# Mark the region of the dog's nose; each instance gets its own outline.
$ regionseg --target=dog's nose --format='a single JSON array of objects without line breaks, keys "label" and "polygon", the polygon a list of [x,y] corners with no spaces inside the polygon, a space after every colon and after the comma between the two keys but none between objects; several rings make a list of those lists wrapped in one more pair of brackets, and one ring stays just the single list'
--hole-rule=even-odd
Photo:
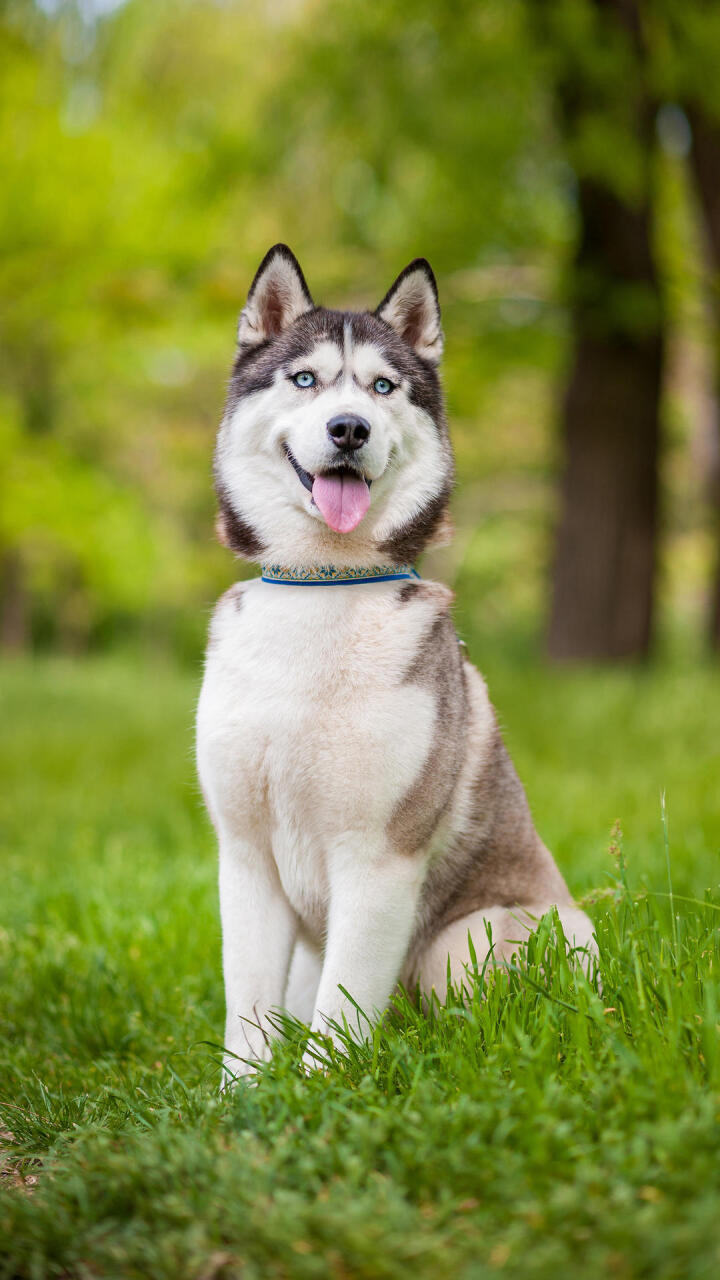
[{"label": "dog's nose", "polygon": [[341,413],[330,419],[327,424],[327,433],[337,448],[350,451],[358,450],[368,439],[370,435],[370,424],[363,418],[358,415],[347,413]]}]

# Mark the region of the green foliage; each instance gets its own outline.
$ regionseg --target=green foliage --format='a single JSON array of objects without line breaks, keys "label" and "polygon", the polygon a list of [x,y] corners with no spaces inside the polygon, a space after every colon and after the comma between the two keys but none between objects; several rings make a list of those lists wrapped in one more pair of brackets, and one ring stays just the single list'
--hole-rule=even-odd
[{"label": "green foliage", "polygon": [[[512,574],[536,624],[544,585],[552,495],[554,398],[566,351],[560,284],[575,231],[577,178],[595,174],[632,200],[652,149],[637,150],[631,128],[639,88],[682,101],[715,46],[715,20],[699,0],[678,8],[660,1],[642,9],[648,61],[639,84],[636,51],[608,6],[573,0],[529,6],[520,0],[372,5],[311,0],[292,5],[131,0],[96,18],[91,5],[14,0],[1,6],[3,199],[0,215],[0,568],[19,565],[23,601],[35,643],[106,644],[132,630],[194,655],[202,642],[205,610],[236,570],[213,542],[210,458],[239,308],[256,264],[271,242],[286,238],[301,254],[312,287],[323,301],[372,305],[413,253],[429,255],[439,272],[447,338],[446,386],[460,460],[459,545],[451,576],[490,503],[493,526],[483,556]],[[691,222],[685,188],[675,181],[657,234],[672,291],[697,265],[701,249],[674,225]],[[573,73],[587,103],[575,138],[558,130],[557,89]],[[643,323],[645,300],[620,298],[629,325]],[[697,493],[691,505],[695,531],[703,523]],[[698,338],[675,306],[683,334]]]},{"label": "green foliage", "polygon": [[[240,1087],[230,1099],[217,1095],[222,1003],[214,844],[192,774],[190,712],[198,679],[171,667],[126,659],[8,663],[0,685],[3,718],[1,839],[5,875],[0,936],[0,1129],[6,1129],[0,1212],[0,1276],[232,1277],[359,1275],[555,1276],[579,1268],[584,1276],[709,1277],[717,1268],[718,1155],[720,898],[717,874],[720,827],[712,790],[717,774],[718,681],[713,672],[671,663],[643,675],[547,672],[490,651],[490,685],[542,832],[595,919],[601,949],[602,993],[568,966],[549,917],[511,976],[456,995],[426,1016],[404,999],[364,1047],[350,1042],[325,1073],[306,1078],[297,1069],[306,1032],[296,1024],[255,1088]],[[659,794],[667,789],[674,914],[670,912]],[[474,658],[484,655],[482,618],[464,625]],[[624,850],[615,833],[608,855],[602,835],[619,816],[625,829]]]},{"label": "green foliage", "polygon": [[481,6],[463,0],[451,6],[420,0],[411,10],[399,0],[377,7],[341,3],[315,6],[315,21],[302,24],[293,73],[283,87],[282,109],[305,103],[308,109],[296,112],[286,132],[286,160],[293,164],[292,185],[301,192],[308,217],[303,239],[325,229],[324,242],[370,251],[386,275],[398,260],[431,245],[434,262],[442,274],[551,244],[563,230],[547,117],[548,103],[520,3],[489,0]]},{"label": "green foliage", "polygon": [[[105,622],[128,615],[162,618],[204,601],[228,576],[211,541],[212,499],[209,477],[212,442],[243,284],[243,256],[229,253],[238,226],[245,225],[253,194],[242,180],[254,129],[258,82],[268,89],[263,67],[254,73],[250,49],[255,20],[246,10],[215,11],[210,25],[205,5],[130,5],[106,23],[88,26],[70,4],[44,20],[30,5],[11,7],[3,25],[7,40],[0,121],[4,147],[5,194],[0,230],[2,248],[0,334],[6,394],[0,407],[0,484],[13,497],[3,509],[0,549],[20,550],[28,591],[56,620],[56,630],[84,638]],[[235,51],[245,47],[245,68]]]}]

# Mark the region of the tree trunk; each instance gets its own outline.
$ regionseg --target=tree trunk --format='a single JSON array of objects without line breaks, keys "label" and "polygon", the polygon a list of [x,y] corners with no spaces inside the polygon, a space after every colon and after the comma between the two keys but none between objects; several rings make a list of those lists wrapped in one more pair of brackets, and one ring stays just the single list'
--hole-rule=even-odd
[{"label": "tree trunk", "polygon": [[[720,125],[713,120],[698,105],[689,105],[687,112],[692,131],[691,164],[705,227],[707,248],[711,269],[710,299],[714,324],[715,378],[715,403],[720,405]],[[707,476],[708,496],[713,508],[716,533],[717,559],[711,597],[708,624],[710,644],[715,651],[720,651],[720,469],[716,463],[714,474]],[[720,434],[720,423],[716,412],[716,429]]]},{"label": "tree trunk", "polygon": [[[659,417],[663,341],[659,324],[650,317],[633,332],[622,324],[592,326],[593,303],[582,297],[574,306],[574,356],[563,409],[565,456],[548,647],[555,659],[610,659],[647,655],[651,639],[657,518]],[[650,252],[649,211],[629,209],[608,191],[581,182],[580,203],[583,233],[575,269],[583,274],[591,262],[595,279],[603,293],[602,312],[623,311],[623,293],[638,285],[659,305],[657,280]]]},{"label": "tree trunk", "polygon": [[[624,194],[598,176],[580,175],[577,188],[581,232],[573,269],[573,353],[562,418],[564,454],[560,517],[557,531],[548,650],[553,659],[615,659],[646,656],[651,642],[657,530],[659,417],[663,348],[661,295],[652,249],[652,179],[650,158],[655,116],[650,98],[642,93],[642,60],[635,4],[597,0],[598,19],[622,31],[637,66],[633,97],[617,140],[641,157],[633,195]],[[570,69],[567,80],[558,86],[563,122],[569,140],[578,137],[588,116],[601,116],[607,105],[601,95],[613,89],[588,85]]]}]

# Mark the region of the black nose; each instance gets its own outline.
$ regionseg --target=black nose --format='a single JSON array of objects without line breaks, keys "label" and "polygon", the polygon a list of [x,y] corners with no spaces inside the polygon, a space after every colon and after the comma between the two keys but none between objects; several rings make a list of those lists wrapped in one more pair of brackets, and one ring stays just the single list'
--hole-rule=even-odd
[{"label": "black nose", "polygon": [[371,428],[369,423],[363,418],[357,415],[349,413],[342,413],[331,418],[327,424],[327,433],[337,448],[352,451],[359,449],[369,438]]}]

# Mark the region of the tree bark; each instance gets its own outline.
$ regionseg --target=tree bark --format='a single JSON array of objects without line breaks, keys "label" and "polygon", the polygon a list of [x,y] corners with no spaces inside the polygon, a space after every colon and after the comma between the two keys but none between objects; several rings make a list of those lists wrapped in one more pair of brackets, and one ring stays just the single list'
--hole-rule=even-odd
[{"label": "tree bark", "polygon": [[[637,66],[633,104],[625,117],[626,142],[641,158],[635,191],[630,197],[597,175],[578,177],[580,233],[573,269],[572,305],[573,351],[562,413],[564,463],[554,565],[548,652],[554,659],[610,660],[648,655],[652,633],[658,499],[659,411],[663,350],[661,293],[652,250],[652,184],[653,104],[642,91],[642,59],[636,6],[623,0],[595,0],[599,17],[624,33]],[[564,128],[570,139],[578,135],[588,114],[603,114],[602,86],[589,89],[582,77],[572,78],[572,68],[558,91]]]},{"label": "tree bark", "polygon": [[[613,659],[646,655],[651,642],[657,530],[659,419],[663,342],[659,325],[651,322],[634,333],[615,325],[592,325],[593,304],[582,298],[574,307],[574,356],[562,412],[565,455],[548,646],[555,659]],[[622,312],[621,290],[635,283],[644,288],[651,299],[659,301],[657,280],[650,252],[649,209],[636,212],[622,205],[612,193],[581,182],[580,205],[584,229],[575,269],[582,273],[590,262],[605,302],[613,293]]]},{"label": "tree bark", "polygon": [[[720,405],[720,124],[714,120],[697,104],[689,104],[686,109],[692,132],[691,165],[706,233],[707,252],[710,264],[710,299],[714,328],[715,374],[715,405]],[[708,632],[711,649],[720,653],[720,467],[716,464],[714,473],[707,477],[707,494],[712,506],[716,536],[716,565],[711,593],[708,623]],[[715,420],[716,431],[720,434],[720,424],[716,411]]]}]

